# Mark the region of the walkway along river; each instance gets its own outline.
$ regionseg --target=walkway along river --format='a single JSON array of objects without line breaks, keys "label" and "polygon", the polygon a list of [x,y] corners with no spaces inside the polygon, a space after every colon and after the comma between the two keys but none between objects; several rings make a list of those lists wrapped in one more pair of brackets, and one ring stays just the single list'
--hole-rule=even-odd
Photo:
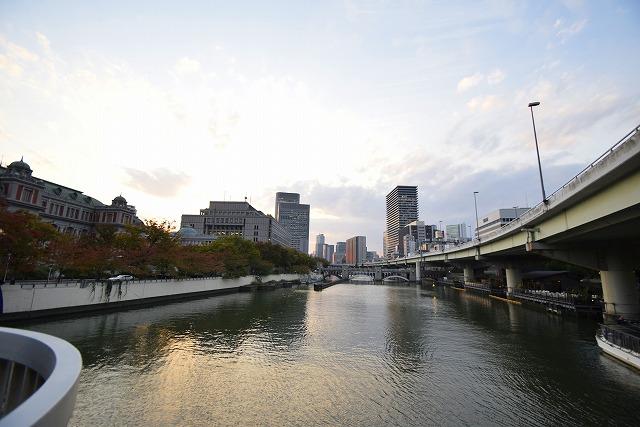
[{"label": "walkway along river", "polygon": [[639,425],[640,374],[601,354],[594,341],[597,322],[585,319],[569,319],[453,289],[400,285],[351,284],[346,282],[318,292],[302,289],[282,289],[271,292],[241,293],[133,310],[23,325],[68,340],[81,351],[84,363],[76,409],[70,425],[298,425],[575,425]]}]

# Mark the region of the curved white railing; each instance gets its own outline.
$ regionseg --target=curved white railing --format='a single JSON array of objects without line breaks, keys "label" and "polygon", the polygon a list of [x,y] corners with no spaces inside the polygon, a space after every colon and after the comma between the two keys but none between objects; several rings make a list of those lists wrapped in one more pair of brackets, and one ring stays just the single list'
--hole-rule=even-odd
[{"label": "curved white railing", "polygon": [[78,379],[82,366],[81,356],[77,349],[66,341],[46,334],[24,330],[0,327],[0,427],[19,426],[66,426],[72,414],[76,399]]}]

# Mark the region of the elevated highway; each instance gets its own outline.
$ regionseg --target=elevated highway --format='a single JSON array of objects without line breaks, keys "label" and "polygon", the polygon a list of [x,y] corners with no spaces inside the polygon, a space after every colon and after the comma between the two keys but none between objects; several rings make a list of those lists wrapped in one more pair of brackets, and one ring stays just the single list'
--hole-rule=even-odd
[{"label": "elevated highway", "polygon": [[508,293],[522,286],[520,267],[531,253],[600,271],[605,303],[605,315],[640,320],[640,307],[638,299],[637,279],[633,270],[640,268],[640,126],[638,126],[550,196],[518,218],[487,237],[441,251],[373,263],[374,266],[416,264],[416,273],[419,279],[421,263],[456,263],[465,269],[465,281],[473,281],[474,267],[480,262],[499,265],[506,270]]}]

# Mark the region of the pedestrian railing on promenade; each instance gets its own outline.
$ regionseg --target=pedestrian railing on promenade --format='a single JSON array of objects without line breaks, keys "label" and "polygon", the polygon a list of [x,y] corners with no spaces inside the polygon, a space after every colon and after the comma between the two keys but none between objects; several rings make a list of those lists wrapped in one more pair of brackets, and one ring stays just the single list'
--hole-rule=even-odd
[{"label": "pedestrian railing on promenade", "polygon": [[17,329],[0,327],[0,427],[41,425],[46,426],[66,426],[72,414],[76,398],[78,380],[82,365],[81,356],[77,349],[64,340],[45,334]]},{"label": "pedestrian railing on promenade", "polygon": [[530,301],[542,304],[548,304],[555,305],[574,310],[583,307],[598,307],[601,305],[599,301],[596,301],[572,294],[563,292],[555,292],[541,291],[522,289],[514,289],[512,296],[516,298]]},{"label": "pedestrian railing on promenade", "polygon": [[628,352],[632,352],[640,357],[640,330],[636,327],[633,329],[627,326],[621,325],[601,325],[598,334],[608,342]]}]

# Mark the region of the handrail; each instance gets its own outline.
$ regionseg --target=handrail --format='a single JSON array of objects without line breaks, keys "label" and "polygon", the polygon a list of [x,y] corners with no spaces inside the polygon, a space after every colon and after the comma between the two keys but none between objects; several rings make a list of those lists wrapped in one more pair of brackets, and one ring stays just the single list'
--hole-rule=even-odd
[{"label": "handrail", "polygon": [[[82,366],[81,356],[77,349],[64,340],[46,334],[24,330],[0,327],[0,360],[7,368],[0,376],[4,380],[0,385],[0,397],[2,401],[15,403],[14,408],[8,408],[9,412],[0,419],[0,427],[29,425],[56,426],[67,426],[75,404],[79,376]],[[29,396],[25,391],[27,381],[34,381],[30,386],[36,391]],[[22,373],[22,378],[15,378],[14,374],[17,370]]]},{"label": "handrail", "polygon": [[[595,166],[612,153],[621,145],[640,132],[640,124],[639,124],[583,169],[547,197],[547,201],[540,202],[532,207],[514,220],[508,223],[497,230],[484,237],[480,240],[474,239],[468,242],[458,245],[452,250],[445,248],[439,251],[434,251],[434,253],[447,253],[478,246],[484,242],[488,241],[521,227],[523,223],[533,219],[545,211],[545,208],[551,199],[555,199],[555,196],[562,190],[577,180],[586,172]],[[426,255],[422,254],[418,257],[407,257],[377,262],[380,264],[390,261],[401,261],[404,259],[410,259],[421,258]],[[368,265],[379,265],[375,262]]]},{"label": "handrail", "polygon": [[610,327],[606,325],[601,325],[597,335],[599,335],[610,343],[615,345],[625,350],[640,354],[640,338],[636,336],[614,327]]}]

